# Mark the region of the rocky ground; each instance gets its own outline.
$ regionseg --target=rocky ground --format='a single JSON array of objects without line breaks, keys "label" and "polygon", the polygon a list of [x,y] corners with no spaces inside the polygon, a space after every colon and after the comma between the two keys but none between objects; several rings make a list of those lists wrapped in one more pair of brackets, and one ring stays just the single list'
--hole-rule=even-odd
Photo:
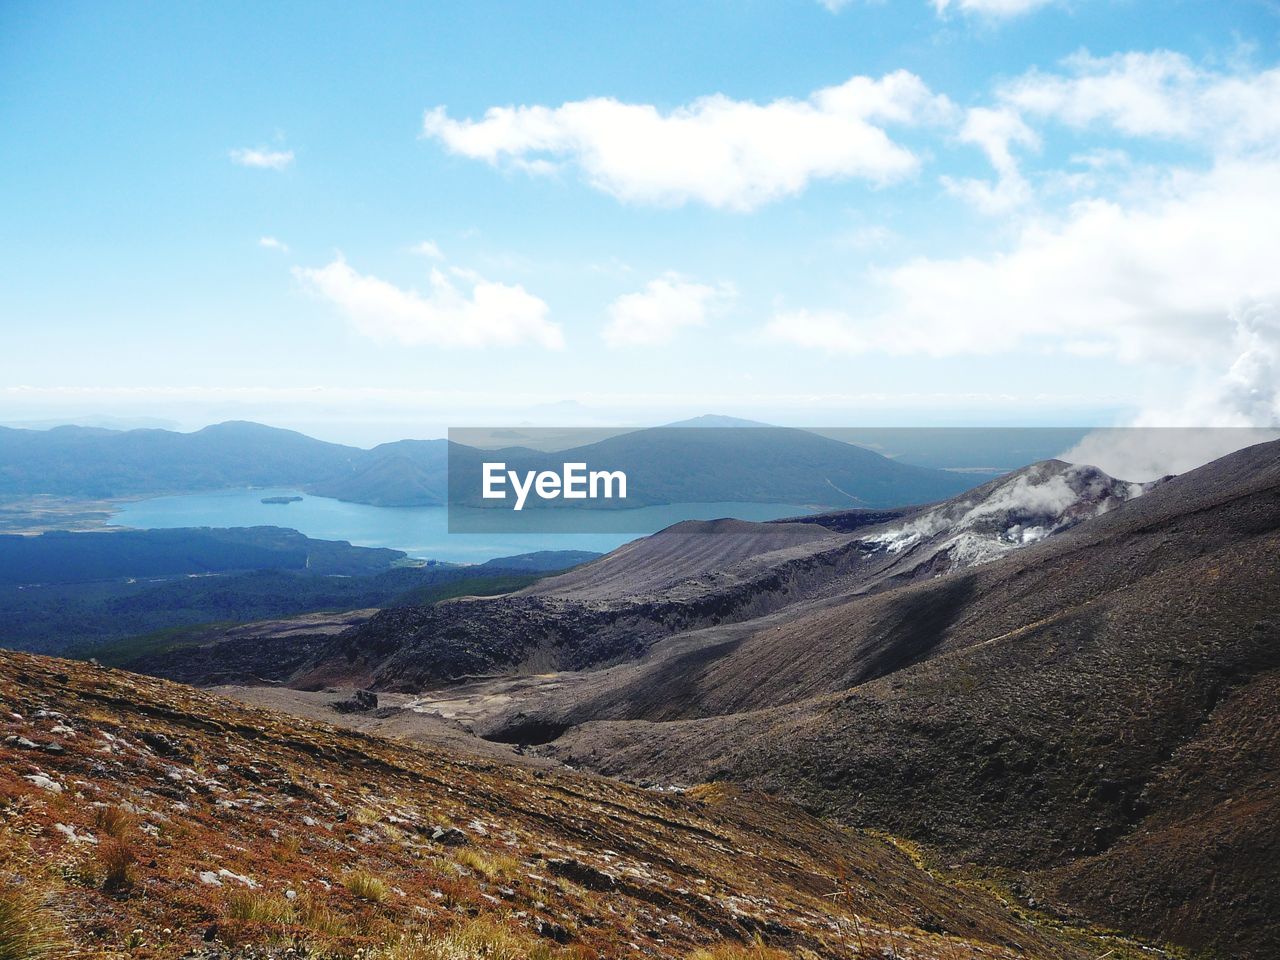
[{"label": "rocky ground", "polygon": [[6,957],[185,958],[309,957],[428,960],[651,957],[744,958],[1079,958],[1152,956],[1135,945],[1084,929],[1066,928],[1015,908],[977,884],[929,872],[913,847],[823,823],[774,798],[725,787],[702,787],[681,793],[644,790],[593,776],[556,772],[406,744],[246,706],[191,688],[85,664],[0,652],[0,943]]}]

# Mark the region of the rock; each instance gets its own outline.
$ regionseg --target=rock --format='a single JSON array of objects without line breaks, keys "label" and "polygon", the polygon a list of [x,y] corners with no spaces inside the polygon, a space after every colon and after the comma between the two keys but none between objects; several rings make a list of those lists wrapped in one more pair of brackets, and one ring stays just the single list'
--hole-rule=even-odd
[{"label": "rock", "polygon": [[212,886],[222,886],[221,881],[216,873],[212,871],[202,871],[198,876],[201,883]]},{"label": "rock", "polygon": [[82,843],[97,844],[99,840],[91,834],[79,834],[74,826],[62,823],[54,823],[54,829],[60,833],[73,843]]},{"label": "rock", "polygon": [[170,738],[165,735],[146,730],[137,732],[137,738],[159,756],[171,756],[178,752],[176,745]]},{"label": "rock", "polygon": [[547,860],[547,868],[550,873],[572,881],[588,889],[598,891],[612,891],[617,885],[617,878],[611,874],[576,860],[565,858]]},{"label": "rock", "polygon": [[534,930],[537,935],[551,940],[559,944],[567,944],[572,940],[572,936],[568,929],[556,922],[539,918],[534,925]]},{"label": "rock", "polygon": [[340,713],[368,712],[377,709],[378,699],[376,694],[368,690],[357,690],[351,698],[331,703],[331,708]]},{"label": "rock", "polygon": [[24,778],[38,787],[47,791],[59,794],[63,792],[63,786],[44,774],[32,774],[24,776]]},{"label": "rock", "polygon": [[431,839],[446,846],[460,846],[469,843],[469,838],[465,831],[456,827],[451,827],[436,826],[431,833]]},{"label": "rock", "polygon": [[240,875],[224,868],[217,870],[217,876],[224,879],[232,879],[252,889],[258,886],[257,882],[246,876]]}]

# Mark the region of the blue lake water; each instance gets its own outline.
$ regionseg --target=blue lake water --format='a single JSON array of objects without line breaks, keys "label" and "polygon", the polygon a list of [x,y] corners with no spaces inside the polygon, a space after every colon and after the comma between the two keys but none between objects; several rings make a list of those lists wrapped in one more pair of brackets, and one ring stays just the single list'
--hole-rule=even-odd
[{"label": "blue lake water", "polygon": [[[292,528],[311,538],[348,541],[354,545],[400,549],[412,557],[468,564],[532,551],[573,549],[607,552],[645,533],[655,532],[682,520],[730,517],[749,520],[768,520],[812,512],[809,508],[787,504],[727,503],[681,504],[628,510],[626,527],[641,532],[549,533],[448,533],[448,513],[445,507],[378,507],[304,495],[290,489],[251,489],[161,497],[122,504],[109,523],[113,525],[144,529],[187,527],[239,527],[269,525]],[[285,504],[262,504],[263,497],[302,496],[302,501]]]}]

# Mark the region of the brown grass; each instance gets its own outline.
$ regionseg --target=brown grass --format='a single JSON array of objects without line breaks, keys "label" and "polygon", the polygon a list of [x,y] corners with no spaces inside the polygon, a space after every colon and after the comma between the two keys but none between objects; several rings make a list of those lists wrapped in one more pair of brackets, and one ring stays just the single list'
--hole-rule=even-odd
[{"label": "brown grass", "polygon": [[102,886],[104,891],[118,893],[131,889],[135,881],[135,867],[138,857],[134,847],[126,840],[112,838],[102,842],[97,849],[97,859],[103,870]]},{"label": "brown grass", "polygon": [[105,806],[96,808],[94,818],[95,829],[100,833],[118,839],[124,839],[132,833],[136,821],[133,815],[119,806]]},{"label": "brown grass", "polygon": [[370,954],[370,960],[568,960],[580,954],[575,948],[558,948],[521,929],[487,918],[474,918],[444,931],[406,938]]},{"label": "brown grass", "polygon": [[455,855],[456,862],[491,880],[517,875],[521,868],[520,862],[511,856],[500,854],[488,854],[464,848]]},{"label": "brown grass", "polygon": [[782,950],[769,947],[758,941],[751,944],[746,944],[726,942],[709,947],[696,949],[689,956],[689,960],[792,960],[792,954]]},{"label": "brown grass", "polygon": [[31,895],[11,884],[0,881],[0,960],[42,960],[66,957],[69,952],[62,929]]},{"label": "brown grass", "polygon": [[230,919],[253,923],[284,925],[291,925],[296,922],[296,915],[292,904],[284,897],[248,890],[232,892],[226,900],[225,915]]},{"label": "brown grass", "polygon": [[375,903],[382,903],[388,899],[391,891],[387,884],[379,878],[367,872],[360,870],[353,870],[346,874],[342,880],[343,886],[355,897]]}]

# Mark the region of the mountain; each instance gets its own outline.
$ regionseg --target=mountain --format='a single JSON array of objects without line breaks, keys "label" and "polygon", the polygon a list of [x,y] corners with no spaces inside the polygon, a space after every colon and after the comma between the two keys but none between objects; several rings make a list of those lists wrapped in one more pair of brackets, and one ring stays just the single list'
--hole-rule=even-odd
[{"label": "mountain", "polygon": [[513,596],[430,608],[387,611],[333,642],[299,683],[358,682],[407,690],[529,664],[576,670],[636,659],[665,637],[713,627],[717,644],[767,613],[789,618],[803,598],[816,600],[852,586],[863,592],[979,562],[1062,530],[1141,491],[1138,487],[1054,460],[996,480],[937,507],[824,515],[806,521],[757,524],[733,520],[683,522]]},{"label": "mountain", "polygon": [[313,495],[351,502],[390,507],[415,506],[440,506],[447,500],[447,471],[442,454],[438,466],[433,467],[399,453],[386,453],[379,455],[374,452],[373,457],[349,474],[311,484],[308,489]]},{"label": "mountain", "polygon": [[[837,821],[894,832],[926,844],[950,862],[970,862],[1015,878],[1024,898],[1065,916],[1084,915],[1142,935],[1167,939],[1212,956],[1267,958],[1280,940],[1280,783],[1280,731],[1274,698],[1280,668],[1280,445],[1265,443],[1158,485],[1058,532],[988,562],[972,562],[960,528],[902,547],[896,568],[858,574],[836,593],[816,595],[752,621],[679,634],[653,644],[639,663],[596,672],[479,725],[497,739],[547,739],[552,756],[612,775],[669,783],[728,780],[775,792]],[[882,555],[920,530],[922,515],[865,532],[859,539]],[[938,568],[939,542],[953,561]]]},{"label": "mountain", "polygon": [[704,417],[675,426],[637,430],[550,454],[522,447],[485,451],[442,440],[403,440],[366,450],[316,440],[299,433],[246,422],[227,422],[190,433],[151,429],[121,431],[68,426],[44,430],[0,429],[0,496],[43,495],[89,498],[156,495],[250,486],[293,487],[326,497],[381,506],[435,506],[445,504],[452,484],[455,503],[490,505],[480,497],[481,463],[502,460],[513,470],[559,470],[564,462],[586,462],[594,469],[623,470],[628,476],[628,499],[591,502],[584,505],[609,508],[681,503],[744,501],[834,507],[879,507],[939,500],[968,488],[981,478],[900,463],[863,448],[797,429],[762,426],[730,418]]},{"label": "mountain", "polygon": [[693,423],[637,430],[550,454],[521,447],[482,451],[454,443],[450,453],[450,502],[472,506],[488,506],[481,496],[481,462],[504,462],[510,471],[559,470],[565,462],[584,462],[589,470],[602,469],[622,471],[627,475],[627,500],[583,501],[586,507],[615,508],[677,503],[758,502],[834,507],[885,507],[939,500],[968,489],[982,478],[896,462],[868,449],[793,428],[755,426],[745,421],[731,427]]},{"label": "mountain", "polygon": [[0,940],[7,956],[29,960],[79,956],[243,960],[302,956],[413,960],[489,958],[560,960],[637,955],[672,960],[794,960],[858,956],[1087,960],[1105,954],[1136,959],[1140,947],[1103,931],[1039,924],[977,886],[932,874],[889,839],[839,829],[775,798],[712,785],[683,793],[648,791],[499,753],[476,757],[439,745],[426,748],[247,706],[187,687],[85,664],[0,651],[0,851]]},{"label": "mountain", "polygon": [[195,491],[237,486],[303,486],[316,480],[348,474],[367,456],[366,451],[312,439],[302,434],[246,422],[226,422],[188,434],[154,429],[119,431],[69,426],[43,430],[16,430],[0,427],[0,495],[33,493],[96,498]]},{"label": "mountain", "polygon": [[1280,723],[1275,708],[1280,662],[1280,442],[1251,447],[1181,476],[1136,486],[1085,467],[1047,460],[932,506],[840,512],[769,525],[727,521],[678,525],[510,596],[384,612],[328,641],[290,681],[298,686],[365,685],[412,694],[417,711],[465,709],[466,725],[481,736],[611,776],[664,786],[729,781],[785,798],[836,822],[919,842],[926,862],[977,871],[1030,911],[1098,922],[1214,956],[1263,960],[1280,940],[1280,784]]}]

